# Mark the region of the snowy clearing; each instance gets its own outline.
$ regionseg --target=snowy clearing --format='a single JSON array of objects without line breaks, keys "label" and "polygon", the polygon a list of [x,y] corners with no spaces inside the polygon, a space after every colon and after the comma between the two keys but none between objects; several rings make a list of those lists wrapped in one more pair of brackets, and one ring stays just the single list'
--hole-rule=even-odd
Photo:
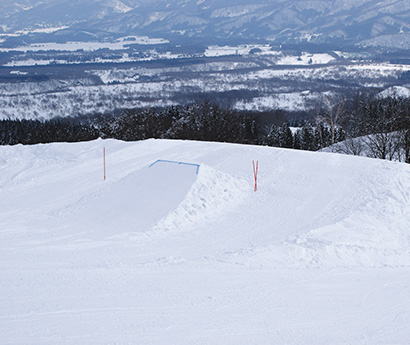
[{"label": "snowy clearing", "polygon": [[114,42],[74,42],[60,43],[50,42],[29,44],[29,45],[11,48],[0,48],[0,52],[18,51],[25,52],[32,51],[30,52],[47,51],[58,51],[71,52],[80,50],[89,51],[95,51],[100,49],[119,50],[126,49],[127,45],[133,44],[150,45],[155,45],[168,43],[170,41],[160,38],[150,38],[146,36],[129,36],[118,39]]},{"label": "snowy clearing", "polygon": [[[127,143],[113,140],[97,140],[86,143],[0,147],[0,344],[7,344],[225,344],[316,344],[407,344],[410,337],[410,217],[410,165],[328,153],[295,151],[276,148],[186,141],[154,140]],[[259,160],[258,192],[253,191],[252,160]],[[107,179],[103,178],[103,147],[106,147]],[[194,165],[161,162],[153,165],[158,159],[200,165],[199,169]]]},{"label": "snowy clearing", "polygon": [[238,101],[234,106],[235,109],[242,110],[256,111],[274,109],[280,109],[290,111],[302,111],[307,109],[306,101],[314,101],[320,99],[321,93],[311,93],[308,91],[304,92],[296,93],[279,93],[275,95],[270,96],[253,98],[249,101]]}]

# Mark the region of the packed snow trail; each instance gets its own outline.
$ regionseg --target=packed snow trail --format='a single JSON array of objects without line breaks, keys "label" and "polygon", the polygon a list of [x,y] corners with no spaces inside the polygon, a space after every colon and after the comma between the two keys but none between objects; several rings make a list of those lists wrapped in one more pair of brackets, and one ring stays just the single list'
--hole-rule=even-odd
[{"label": "packed snow trail", "polygon": [[[0,344],[7,344],[225,344],[407,344],[410,337],[410,239],[410,165],[357,157],[240,145],[186,141],[152,140],[130,143],[108,140],[97,140],[87,143],[0,147]],[[253,192],[252,160],[259,161],[258,192]],[[151,164],[159,159],[200,164],[198,175],[195,166],[171,164]],[[102,147],[107,151],[107,181],[103,180]]]}]

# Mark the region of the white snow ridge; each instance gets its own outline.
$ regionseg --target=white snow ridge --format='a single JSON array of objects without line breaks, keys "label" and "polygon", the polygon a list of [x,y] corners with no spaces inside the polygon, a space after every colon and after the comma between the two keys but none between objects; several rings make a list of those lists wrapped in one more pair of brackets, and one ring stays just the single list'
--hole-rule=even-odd
[{"label": "white snow ridge", "polygon": [[[410,165],[360,157],[318,152],[307,152],[259,146],[173,140],[147,140],[133,143],[99,139],[90,143],[0,146],[0,344],[62,344],[237,345],[327,345],[410,344]],[[253,160],[259,163],[258,190],[254,192]],[[103,147],[106,151],[106,181],[103,172]]]}]

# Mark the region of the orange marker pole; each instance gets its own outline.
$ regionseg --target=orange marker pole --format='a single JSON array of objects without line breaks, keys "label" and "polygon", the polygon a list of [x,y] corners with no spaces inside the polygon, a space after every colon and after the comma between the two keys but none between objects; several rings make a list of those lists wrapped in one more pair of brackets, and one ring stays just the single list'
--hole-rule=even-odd
[{"label": "orange marker pole", "polygon": [[253,168],[255,183],[254,191],[256,192],[257,190],[257,182],[258,166],[258,161],[256,161],[256,166],[254,161],[252,161],[253,163]]},{"label": "orange marker pole", "polygon": [[106,180],[106,168],[105,153],[105,146],[103,149],[103,158],[104,174],[104,180]]}]

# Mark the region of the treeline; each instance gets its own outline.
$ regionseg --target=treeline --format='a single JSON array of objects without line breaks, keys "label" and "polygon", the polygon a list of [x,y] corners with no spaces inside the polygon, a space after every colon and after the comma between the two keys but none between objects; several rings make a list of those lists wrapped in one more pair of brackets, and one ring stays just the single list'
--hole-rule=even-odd
[{"label": "treeline", "polygon": [[155,109],[135,109],[123,110],[121,115],[104,122],[99,128],[102,137],[113,138],[130,141],[141,140],[149,138],[176,139],[183,139],[240,143],[259,144],[261,138],[257,120],[249,115],[241,116],[238,112],[228,109],[222,108],[214,104],[207,102],[184,107],[170,107],[166,109],[159,110]]},{"label": "treeline", "polygon": [[[289,123],[285,123],[281,126],[272,125],[263,143],[265,145],[277,147],[316,151],[329,146],[332,145],[332,135],[329,127],[324,123],[320,123],[316,125],[314,121],[302,121],[293,125],[297,127],[290,127]],[[342,127],[338,126],[336,130],[335,136],[333,143],[336,143],[345,140],[346,136],[345,132]]]},{"label": "treeline", "polygon": [[42,122],[37,120],[4,120],[0,121],[0,145],[31,144],[58,142],[72,142],[87,141],[95,139],[99,137],[99,132],[89,121],[79,121],[76,119],[54,120],[56,119]]},{"label": "treeline", "polygon": [[[337,150],[352,154],[360,154],[366,149],[375,157],[385,159],[395,159],[410,162],[410,100],[394,96],[382,98],[377,95],[361,93],[350,99],[339,96],[325,96],[318,103],[309,120],[298,122],[283,122],[284,116],[282,112],[266,114],[242,112],[220,107],[209,102],[204,102],[187,106],[174,106],[164,109],[127,109],[111,116],[104,115],[84,118],[50,120],[42,122],[33,120],[0,120],[0,144],[4,145],[86,141],[98,138],[114,138],[127,141],[133,141],[151,138],[200,140],[262,145],[315,151],[327,147],[333,147]],[[337,142],[343,142],[338,147]],[[365,139],[355,140],[360,137]]]},{"label": "treeline", "polygon": [[362,151],[367,151],[367,156],[377,158],[393,160],[393,159],[410,163],[410,99],[393,95],[389,97],[382,98],[376,95],[360,94],[352,100],[348,102],[344,101],[343,111],[337,124],[344,129],[348,138],[341,147],[344,152],[351,154],[361,154]]},{"label": "treeline", "polygon": [[[328,127],[323,123],[315,127],[311,122],[305,121],[298,123],[299,129],[292,128],[289,122],[285,122],[281,125],[272,124],[275,118],[266,119],[270,115],[282,118],[282,113],[271,114],[245,113],[223,108],[208,102],[197,104],[185,107],[173,107],[160,111],[152,109],[142,110],[124,110],[121,116],[112,119],[100,127],[101,137],[112,138],[130,141],[141,140],[150,138],[179,139],[225,142],[271,146],[315,151],[331,144],[331,133]],[[335,142],[344,140],[345,136],[343,129],[338,127]]]},{"label": "treeline", "polygon": [[214,141],[251,144],[266,144],[266,137],[267,133],[265,121],[261,121],[259,113],[243,113],[220,107],[207,101],[202,103],[183,107],[177,107],[173,106],[165,109],[126,109],[114,115],[98,115],[79,119],[75,118],[52,120],[42,122],[35,120],[6,120],[0,121],[0,144],[5,145],[46,143],[55,142],[70,142],[92,140],[99,137],[106,138],[113,138],[128,141],[135,141],[150,138],[197,140],[208,141]]}]

